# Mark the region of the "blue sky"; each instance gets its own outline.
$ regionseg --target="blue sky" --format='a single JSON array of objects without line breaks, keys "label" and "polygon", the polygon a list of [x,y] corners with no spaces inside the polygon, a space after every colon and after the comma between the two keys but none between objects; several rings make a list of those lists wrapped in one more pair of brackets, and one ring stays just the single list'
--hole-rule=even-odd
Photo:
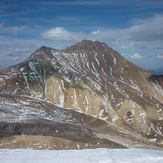
[{"label": "blue sky", "polygon": [[22,61],[30,55],[36,49],[43,45],[60,49],[75,43],[83,39],[99,40],[107,43],[108,45],[117,50],[129,60],[146,69],[152,69],[163,68],[163,0],[84,0],[9,0],[0,0],[0,69]]}]

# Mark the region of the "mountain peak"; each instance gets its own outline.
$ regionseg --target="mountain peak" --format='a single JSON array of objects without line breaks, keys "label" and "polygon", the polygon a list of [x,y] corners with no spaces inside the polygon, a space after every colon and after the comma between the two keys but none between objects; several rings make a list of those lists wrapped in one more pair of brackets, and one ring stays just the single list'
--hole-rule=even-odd
[{"label": "mountain peak", "polygon": [[56,50],[49,47],[43,46],[42,46],[36,50],[30,57],[31,58],[44,57],[42,56],[46,57],[50,55],[51,55],[51,50]]},{"label": "mountain peak", "polygon": [[46,51],[50,49],[52,49],[52,48],[44,46],[42,46],[35,51]]},{"label": "mountain peak", "polygon": [[100,50],[104,49],[108,49],[109,48],[108,45],[102,42],[89,40],[83,40],[79,42],[74,45],[71,46],[66,48],[65,50],[69,50],[67,51],[72,50],[87,50],[98,49],[102,49]]}]

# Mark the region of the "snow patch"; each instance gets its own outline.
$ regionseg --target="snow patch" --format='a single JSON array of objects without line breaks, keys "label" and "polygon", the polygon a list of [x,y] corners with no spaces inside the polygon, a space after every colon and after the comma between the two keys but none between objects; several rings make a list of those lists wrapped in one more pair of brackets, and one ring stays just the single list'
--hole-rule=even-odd
[{"label": "snow patch", "polygon": [[159,163],[163,162],[163,151],[146,149],[95,149],[75,150],[57,150],[59,151],[53,150],[36,150],[28,149],[8,150],[1,149],[0,152],[0,162],[5,163],[24,163],[22,162],[29,163],[35,162],[44,163],[55,163],[53,162],[60,163],[111,163],[142,163],[146,162],[151,163]]}]

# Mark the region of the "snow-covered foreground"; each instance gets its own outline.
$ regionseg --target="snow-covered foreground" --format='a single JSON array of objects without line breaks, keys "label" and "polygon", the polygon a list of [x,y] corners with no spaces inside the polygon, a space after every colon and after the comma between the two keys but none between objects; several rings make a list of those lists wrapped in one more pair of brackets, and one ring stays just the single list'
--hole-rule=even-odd
[{"label": "snow-covered foreground", "polygon": [[154,150],[140,149],[97,149],[77,150],[63,150],[59,151],[51,150],[27,150],[23,149],[13,150],[5,150],[1,149],[0,152],[0,163],[52,163],[145,163],[145,161],[149,163],[162,163],[163,161],[163,151]]}]

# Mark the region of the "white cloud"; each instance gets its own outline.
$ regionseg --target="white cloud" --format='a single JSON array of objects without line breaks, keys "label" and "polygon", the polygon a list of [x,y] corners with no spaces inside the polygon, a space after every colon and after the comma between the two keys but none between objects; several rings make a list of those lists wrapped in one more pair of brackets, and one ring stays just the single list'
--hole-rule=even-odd
[{"label": "white cloud", "polygon": [[130,27],[127,31],[130,35],[130,39],[132,40],[149,41],[159,40],[163,40],[163,15],[157,15],[149,19],[144,20],[140,20],[135,23],[138,23]]},{"label": "white cloud", "polygon": [[135,53],[130,57],[133,59],[141,59],[142,57],[139,53]]},{"label": "white cloud", "polygon": [[100,33],[101,32],[98,28],[97,30],[91,32],[91,34],[95,35]]},{"label": "white cloud", "polygon": [[94,34],[95,37],[95,34],[97,38],[106,38],[106,37],[111,40],[118,40],[141,41],[150,41],[163,40],[163,15],[157,15],[153,17],[145,20],[136,20],[136,24],[133,24],[127,28],[121,29],[100,29],[96,30],[98,31],[94,31],[90,34]]},{"label": "white cloud", "polygon": [[9,34],[7,33],[14,34],[24,32],[24,31],[26,27],[27,26],[5,26],[4,24],[0,23],[0,34],[7,34],[5,33]]},{"label": "white cloud", "polygon": [[[111,1],[111,2],[107,0],[70,0],[68,1],[49,1],[51,2],[47,1],[43,1],[39,3],[42,5],[103,5],[110,4],[114,3]],[[116,1],[120,2],[120,0],[116,0]],[[113,1],[115,2],[115,0]]]},{"label": "white cloud", "polygon": [[51,28],[51,29],[47,31],[42,34],[45,38],[56,40],[80,40],[80,33],[77,33],[68,31],[62,27],[54,27],[56,28]]},{"label": "white cloud", "polygon": [[157,15],[153,17],[145,20],[136,20],[136,24],[134,24],[128,27],[128,28],[121,29],[101,28],[96,29],[98,30],[91,31],[87,33],[82,31],[76,32],[71,31],[71,32],[62,27],[55,27],[48,30],[43,33],[43,36],[47,38],[53,39],[66,40],[72,40],[89,39],[98,40],[109,41],[107,40],[113,41],[117,40],[122,41],[130,41],[130,43],[133,41],[152,41],[163,40],[163,15]]},{"label": "white cloud", "polygon": [[163,59],[163,54],[160,54],[156,56],[156,58]]}]

